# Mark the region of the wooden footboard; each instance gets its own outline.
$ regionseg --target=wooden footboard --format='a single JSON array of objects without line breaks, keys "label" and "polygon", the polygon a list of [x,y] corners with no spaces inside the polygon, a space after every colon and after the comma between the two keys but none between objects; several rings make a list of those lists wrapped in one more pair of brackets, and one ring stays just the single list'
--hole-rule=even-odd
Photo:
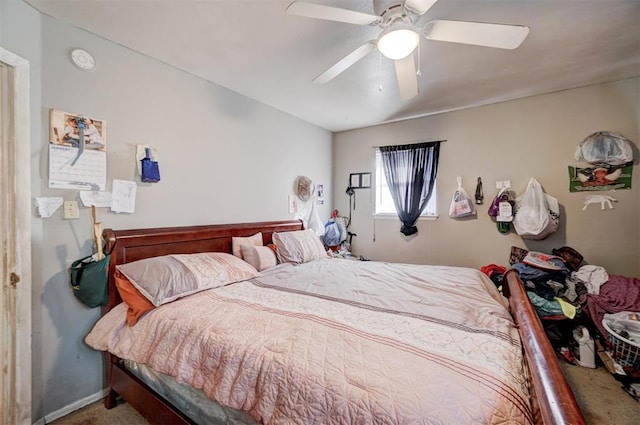
[{"label": "wooden footboard", "polygon": [[503,290],[509,301],[512,316],[519,329],[526,358],[532,377],[532,381],[541,418],[543,424],[566,425],[578,425],[586,423],[571,389],[564,376],[552,347],[545,333],[541,323],[528,297],[518,274],[515,270],[510,270],[504,275]]}]

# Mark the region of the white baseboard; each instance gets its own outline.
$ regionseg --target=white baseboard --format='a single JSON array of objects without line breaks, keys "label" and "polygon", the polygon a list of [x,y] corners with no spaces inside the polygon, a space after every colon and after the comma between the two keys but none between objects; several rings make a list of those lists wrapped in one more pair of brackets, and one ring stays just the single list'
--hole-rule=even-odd
[{"label": "white baseboard", "polygon": [[74,402],[58,410],[48,414],[33,423],[33,425],[45,425],[71,413],[88,405],[92,403],[100,400],[106,397],[108,389],[104,389],[96,393]]}]

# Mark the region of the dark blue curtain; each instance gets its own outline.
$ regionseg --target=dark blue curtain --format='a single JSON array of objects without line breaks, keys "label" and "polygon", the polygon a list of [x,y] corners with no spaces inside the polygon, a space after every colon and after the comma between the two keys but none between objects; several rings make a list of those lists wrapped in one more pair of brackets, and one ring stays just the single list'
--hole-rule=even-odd
[{"label": "dark blue curtain", "polygon": [[379,147],[386,179],[399,217],[402,223],[401,232],[408,236],[418,232],[416,225],[417,220],[425,208],[431,196],[436,178],[439,154],[440,141],[392,146]]}]

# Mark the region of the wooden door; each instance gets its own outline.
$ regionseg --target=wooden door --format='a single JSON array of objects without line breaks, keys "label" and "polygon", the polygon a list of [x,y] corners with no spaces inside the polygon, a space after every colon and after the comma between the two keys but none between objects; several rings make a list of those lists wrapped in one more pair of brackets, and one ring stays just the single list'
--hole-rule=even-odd
[{"label": "wooden door", "polygon": [[0,260],[1,285],[0,292],[0,422],[9,425],[31,425],[31,310],[30,211],[30,162],[29,65],[27,61],[0,47]]}]

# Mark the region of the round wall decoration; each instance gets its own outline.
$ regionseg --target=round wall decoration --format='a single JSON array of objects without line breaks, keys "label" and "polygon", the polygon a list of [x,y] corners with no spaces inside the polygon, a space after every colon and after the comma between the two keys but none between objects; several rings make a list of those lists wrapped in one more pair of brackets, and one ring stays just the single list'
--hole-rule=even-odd
[{"label": "round wall decoration", "polygon": [[305,201],[309,200],[313,194],[314,190],[315,190],[315,186],[311,179],[305,176],[301,176],[296,179],[295,190],[296,194],[300,200]]}]

